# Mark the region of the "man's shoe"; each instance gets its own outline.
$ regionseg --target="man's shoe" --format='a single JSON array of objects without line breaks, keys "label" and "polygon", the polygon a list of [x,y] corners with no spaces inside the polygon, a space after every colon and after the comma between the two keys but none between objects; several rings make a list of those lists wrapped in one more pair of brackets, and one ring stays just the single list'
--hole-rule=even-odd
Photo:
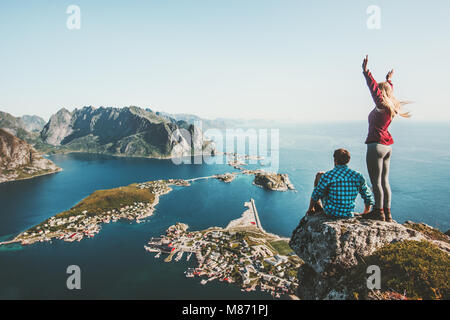
[{"label": "man's shoe", "polygon": [[371,212],[368,213],[361,216],[362,219],[367,219],[376,220],[385,221],[385,217],[383,209],[374,208]]},{"label": "man's shoe", "polygon": [[390,208],[384,208],[385,221],[388,222],[392,222],[393,220],[391,215],[391,211]]}]

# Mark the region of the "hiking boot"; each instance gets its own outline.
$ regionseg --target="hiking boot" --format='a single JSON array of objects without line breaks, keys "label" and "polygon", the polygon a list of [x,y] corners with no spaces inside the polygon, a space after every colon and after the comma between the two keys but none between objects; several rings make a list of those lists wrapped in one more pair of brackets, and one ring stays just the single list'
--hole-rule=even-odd
[{"label": "hiking boot", "polygon": [[385,217],[383,209],[374,208],[372,211],[366,214],[364,214],[360,217],[363,219],[367,219],[376,220],[385,221]]},{"label": "hiking boot", "polygon": [[391,215],[391,211],[390,208],[384,208],[385,221],[388,222],[392,222],[393,220]]}]

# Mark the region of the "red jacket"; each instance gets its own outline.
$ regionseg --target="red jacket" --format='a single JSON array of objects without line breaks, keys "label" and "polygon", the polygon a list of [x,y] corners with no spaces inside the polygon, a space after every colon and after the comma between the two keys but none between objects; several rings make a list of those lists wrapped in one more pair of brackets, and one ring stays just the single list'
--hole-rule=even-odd
[{"label": "red jacket", "polygon": [[[378,143],[386,145],[392,145],[394,142],[392,137],[388,130],[389,125],[391,124],[392,118],[389,112],[385,108],[382,104],[382,95],[381,91],[378,86],[378,83],[374,79],[370,71],[364,72],[363,73],[365,77],[370,91],[377,108],[384,110],[381,112],[377,111],[375,107],[370,113],[368,117],[369,126],[368,135],[365,142],[366,144],[371,143]],[[392,81],[388,80],[388,83],[393,87]]]}]

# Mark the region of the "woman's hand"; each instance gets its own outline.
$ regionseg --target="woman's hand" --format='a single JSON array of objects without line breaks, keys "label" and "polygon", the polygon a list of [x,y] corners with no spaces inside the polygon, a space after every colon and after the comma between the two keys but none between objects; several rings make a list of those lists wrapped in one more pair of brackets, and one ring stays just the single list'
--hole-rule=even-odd
[{"label": "woman's hand", "polygon": [[390,81],[393,75],[394,71],[392,68],[391,72],[390,70],[386,76],[386,80],[389,81]]},{"label": "woman's hand", "polygon": [[367,72],[368,71],[367,67],[368,61],[368,55],[366,55],[365,59],[363,61],[362,67],[364,72]]}]

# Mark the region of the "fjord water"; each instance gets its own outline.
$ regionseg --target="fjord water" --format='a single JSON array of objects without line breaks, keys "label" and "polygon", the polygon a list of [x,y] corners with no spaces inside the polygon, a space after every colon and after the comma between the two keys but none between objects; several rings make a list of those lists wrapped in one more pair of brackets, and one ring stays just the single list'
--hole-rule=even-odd
[{"label": "fjord water", "polygon": [[[365,164],[365,122],[334,124],[314,124],[278,127],[280,131],[280,173],[288,173],[298,192],[271,192],[252,185],[252,177],[241,175],[230,184],[212,179],[194,182],[190,187],[177,187],[169,194],[162,196],[155,212],[145,223],[120,222],[103,225],[100,233],[93,238],[71,243],[54,240],[50,243],[40,243],[24,247],[13,245],[0,247],[0,298],[95,298],[180,299],[196,298],[203,299],[271,299],[270,295],[258,292],[244,293],[236,286],[215,281],[202,286],[199,278],[185,278],[183,272],[187,267],[195,265],[195,260],[166,263],[145,251],[143,247],[150,237],[162,234],[167,227],[177,222],[187,223],[193,231],[214,226],[225,226],[232,219],[238,218],[244,209],[243,204],[251,197],[255,199],[263,227],[270,232],[289,237],[307,208],[315,171],[332,169],[332,151],[339,147],[346,147],[352,154],[351,167],[367,175]],[[95,190],[111,188],[156,179],[201,177],[235,170],[226,165],[174,165],[171,160],[161,160],[137,158],[122,158],[88,154],[51,155],[50,159],[65,170],[57,174],[0,185],[0,240],[10,239],[19,232],[59,212],[68,209]],[[446,231],[450,226],[450,205],[447,200],[450,188],[450,132],[448,123],[433,124],[399,121],[393,124],[391,131],[395,140],[391,169],[391,181],[393,192],[393,218],[400,222],[407,220],[422,221]],[[66,285],[66,267],[73,264],[81,266],[81,290],[67,290]],[[357,209],[362,210],[362,202],[358,200]]]}]

